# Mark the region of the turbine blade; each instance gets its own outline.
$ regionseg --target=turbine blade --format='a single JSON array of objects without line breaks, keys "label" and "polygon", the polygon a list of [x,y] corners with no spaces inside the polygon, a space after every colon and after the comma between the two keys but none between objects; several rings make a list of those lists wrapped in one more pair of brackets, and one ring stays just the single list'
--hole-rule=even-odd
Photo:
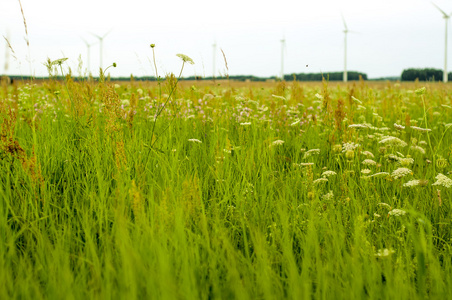
[{"label": "turbine blade", "polygon": [[98,35],[90,32],[89,31],[90,34],[98,38],[98,39],[102,39],[103,38]]},{"label": "turbine blade", "polygon": [[104,38],[109,34],[112,32],[113,28],[112,28],[105,34],[104,34],[102,38]]},{"label": "turbine blade", "polygon": [[341,15],[343,22],[345,30],[346,31],[348,31],[348,28],[344,17],[342,13]]},{"label": "turbine blade", "polygon": [[433,6],[434,6],[442,13],[445,18],[449,18],[451,16],[449,15],[443,11],[440,7],[438,7],[435,3],[431,2]]}]

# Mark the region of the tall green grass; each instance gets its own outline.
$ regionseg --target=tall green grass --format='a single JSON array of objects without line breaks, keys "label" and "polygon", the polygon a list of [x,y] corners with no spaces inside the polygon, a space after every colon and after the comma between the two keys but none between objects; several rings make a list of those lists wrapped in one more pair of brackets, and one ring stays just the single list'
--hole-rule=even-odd
[{"label": "tall green grass", "polygon": [[[439,173],[450,176],[452,138],[448,130],[452,114],[450,92],[447,85],[428,84],[425,94],[416,87],[394,84],[379,86],[363,83],[336,86],[326,83],[322,86],[276,83],[272,86],[241,88],[232,82],[213,85],[176,85],[173,77],[160,85],[133,82],[117,85],[107,82],[75,82],[69,78],[64,82],[52,81],[4,87],[1,94],[0,193],[0,298],[67,299],[95,298],[160,299],[342,299],[359,298],[382,299],[445,299],[451,296],[451,188],[434,184]],[[389,135],[405,142],[405,146],[380,142]],[[399,179],[392,175],[403,165],[412,172]],[[422,180],[416,187],[402,185],[413,179]],[[336,172],[325,180],[321,179],[325,171]],[[364,165],[364,159],[372,159],[376,164]],[[394,123],[405,126],[404,130],[396,130]],[[432,129],[425,133],[411,127]],[[156,112],[163,107],[162,113],[155,120]],[[354,145],[348,152],[345,143]],[[412,158],[413,163],[401,159]]]}]

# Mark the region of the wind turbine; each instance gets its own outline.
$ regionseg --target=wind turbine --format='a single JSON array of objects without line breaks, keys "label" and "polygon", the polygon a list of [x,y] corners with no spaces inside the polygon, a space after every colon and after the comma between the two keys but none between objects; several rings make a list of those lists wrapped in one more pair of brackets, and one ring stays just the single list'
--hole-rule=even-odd
[{"label": "wind turbine", "polygon": [[213,76],[213,80],[215,80],[216,64],[216,46],[217,48],[216,40],[212,46],[213,48]]},{"label": "wind turbine", "polygon": [[285,37],[282,38],[284,39],[280,40],[281,44],[281,72],[280,77],[282,82],[284,79],[284,58],[285,42]]},{"label": "wind turbine", "polygon": [[348,78],[347,69],[347,35],[349,31],[343,15],[342,14],[342,18],[344,25],[344,63],[344,67],[343,78],[343,82],[347,82]]},{"label": "wind turbine", "polygon": [[448,43],[447,39],[448,31],[448,22],[451,15],[446,13],[440,8],[435,4],[432,1],[431,3],[443,14],[443,18],[445,19],[445,50],[444,65],[443,78],[443,82],[447,82],[448,81],[447,66],[447,49]]},{"label": "wind turbine", "polygon": [[87,60],[88,68],[88,72],[91,72],[90,63],[90,47],[96,43],[91,43],[91,44],[87,42],[84,38],[80,38],[83,40],[87,47]]},{"label": "wind turbine", "polygon": [[113,30],[111,28],[109,31],[102,36],[97,35],[92,33],[91,34],[99,39],[100,49],[100,67],[102,70],[103,66],[103,41],[106,36]]}]

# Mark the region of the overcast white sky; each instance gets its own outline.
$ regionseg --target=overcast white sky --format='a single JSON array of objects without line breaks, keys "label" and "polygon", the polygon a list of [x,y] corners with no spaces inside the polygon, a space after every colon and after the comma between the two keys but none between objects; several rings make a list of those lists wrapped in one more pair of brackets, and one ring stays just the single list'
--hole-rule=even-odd
[{"label": "overcast white sky", "polygon": [[[217,41],[215,76],[226,73],[222,50],[226,56],[230,75],[245,75],[270,76],[279,75],[281,70],[281,39],[285,37],[284,73],[342,71],[344,64],[344,36],[341,12],[345,18],[349,29],[357,32],[348,34],[348,69],[367,73],[370,78],[400,75],[404,68],[415,67],[444,68],[444,52],[445,22],[440,12],[427,0],[309,0],[230,0],[226,1],[204,0],[147,1],[143,0],[80,0],[76,1],[56,0],[21,0],[28,29],[29,49],[27,45],[24,24],[18,0],[0,0],[0,33],[8,38],[15,53],[10,56],[7,74],[28,75],[32,72],[35,76],[48,75],[43,64],[48,57],[52,59],[68,57],[67,66],[76,71],[80,54],[84,63],[84,69],[88,68],[87,49],[82,37],[92,44],[98,40],[91,33],[102,35],[112,30],[104,41],[103,63],[105,67],[113,62],[117,62],[118,68],[109,70],[112,76],[139,76],[154,75],[150,43],[156,44],[156,57],[159,75],[180,71],[181,61],[175,54],[182,53],[192,57],[196,64],[185,67],[183,76],[211,76],[213,72],[213,43]],[[91,47],[90,69],[97,74],[99,66],[99,43]],[[448,13],[452,13],[452,0],[434,0],[436,4]],[[6,42],[2,39],[0,50],[0,73],[4,73]]]}]

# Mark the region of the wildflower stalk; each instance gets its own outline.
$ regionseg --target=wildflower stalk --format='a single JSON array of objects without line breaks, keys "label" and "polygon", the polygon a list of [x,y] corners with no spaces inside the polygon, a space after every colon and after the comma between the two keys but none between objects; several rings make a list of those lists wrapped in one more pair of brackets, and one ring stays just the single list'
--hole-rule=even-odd
[{"label": "wildflower stalk", "polygon": [[[424,92],[425,94],[425,88],[415,91],[418,92],[420,94],[423,104],[423,113],[425,125],[425,126],[428,130],[427,114],[426,106],[425,101]],[[432,145],[430,138],[429,132],[427,131],[426,133],[430,149],[432,154],[434,153]],[[433,167],[436,174],[435,161],[435,156],[433,156]]]},{"label": "wildflower stalk", "polygon": [[[158,117],[159,117],[165,108],[167,104],[175,90],[180,79],[182,75],[184,67],[186,62],[188,62],[192,64],[195,63],[190,58],[184,55],[178,54],[178,55],[182,60],[183,61],[181,69],[176,81],[170,92],[170,93],[160,109],[157,109],[157,112],[155,116],[153,125],[151,133],[151,139],[153,138]],[[175,117],[174,115],[167,127],[163,130],[159,136],[155,138],[155,140],[151,143],[150,147],[152,148],[162,133],[166,131],[168,129]]]}]

